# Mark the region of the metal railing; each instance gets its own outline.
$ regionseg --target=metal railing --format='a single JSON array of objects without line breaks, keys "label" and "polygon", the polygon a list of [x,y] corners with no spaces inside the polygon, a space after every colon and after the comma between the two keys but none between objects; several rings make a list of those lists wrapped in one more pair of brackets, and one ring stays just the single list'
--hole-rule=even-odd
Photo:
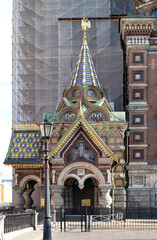
[{"label": "metal railing", "polygon": [[4,233],[6,233],[22,229],[26,228],[31,227],[33,226],[32,221],[32,213],[20,213],[16,214],[7,214],[5,215],[4,224]]},{"label": "metal railing", "polygon": [[[83,209],[61,208],[56,210],[58,211],[52,210],[51,213],[52,217],[51,221],[52,225],[51,224],[52,228],[60,229],[60,231],[69,231],[73,229],[77,229],[81,231],[88,231],[96,229],[157,229],[157,208],[147,208],[149,209],[143,208],[135,209],[131,208],[125,209],[115,209],[115,213],[113,215],[109,209],[98,208],[92,209],[85,208]],[[43,209],[38,209],[38,212],[34,211],[30,212],[21,213],[5,214],[4,225],[4,231],[5,233],[29,227],[33,227],[35,231],[36,227],[43,227],[43,215],[44,217]]]}]

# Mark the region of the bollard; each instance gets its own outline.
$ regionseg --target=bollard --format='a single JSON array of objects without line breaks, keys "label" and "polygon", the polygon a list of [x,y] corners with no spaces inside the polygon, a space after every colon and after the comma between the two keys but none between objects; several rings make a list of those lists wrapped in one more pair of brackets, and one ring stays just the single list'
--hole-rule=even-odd
[{"label": "bollard", "polygon": [[52,212],[52,222],[54,226],[55,229],[56,227],[56,211],[55,208]]},{"label": "bollard", "polygon": [[55,225],[56,221],[56,210],[53,210],[52,213],[52,221]]},{"label": "bollard", "polygon": [[33,230],[36,230],[37,229],[38,221],[38,213],[35,211],[37,210],[35,210],[32,216],[33,217],[32,221],[33,225]]}]

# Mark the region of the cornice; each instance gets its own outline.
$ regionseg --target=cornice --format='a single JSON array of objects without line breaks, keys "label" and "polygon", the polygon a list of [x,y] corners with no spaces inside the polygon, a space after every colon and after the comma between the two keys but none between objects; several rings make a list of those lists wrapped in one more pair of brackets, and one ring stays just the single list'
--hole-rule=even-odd
[{"label": "cornice", "polygon": [[142,103],[141,105],[127,105],[126,108],[128,111],[149,111],[150,106],[148,105],[143,105],[142,107]]},{"label": "cornice", "polygon": [[140,170],[147,171],[155,171],[156,173],[157,169],[157,164],[156,166],[150,165],[134,165],[130,166],[132,165],[127,165],[126,168],[128,171],[142,171]]},{"label": "cornice", "polygon": [[32,123],[14,123],[14,130],[40,130],[40,127],[35,123],[36,124]]},{"label": "cornice", "polygon": [[43,168],[44,166],[44,164],[6,164],[12,166],[14,168]]}]

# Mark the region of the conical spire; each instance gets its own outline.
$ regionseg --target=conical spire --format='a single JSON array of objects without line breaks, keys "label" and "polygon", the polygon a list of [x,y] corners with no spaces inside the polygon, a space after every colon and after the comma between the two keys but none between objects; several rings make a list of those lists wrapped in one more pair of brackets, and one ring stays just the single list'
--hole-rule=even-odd
[{"label": "conical spire", "polygon": [[92,59],[89,48],[87,44],[87,35],[86,37],[87,28],[91,28],[91,25],[87,18],[83,18],[81,22],[82,29],[84,33],[83,39],[83,43],[76,65],[74,73],[72,80],[71,87],[73,86],[77,86],[92,85],[97,87],[100,88],[100,85],[97,76]]}]

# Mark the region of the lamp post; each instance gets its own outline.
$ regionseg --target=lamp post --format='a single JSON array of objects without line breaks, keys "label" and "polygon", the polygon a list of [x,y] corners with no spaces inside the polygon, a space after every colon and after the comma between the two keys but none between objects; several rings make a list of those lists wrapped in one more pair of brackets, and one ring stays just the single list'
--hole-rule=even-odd
[{"label": "lamp post", "polygon": [[53,124],[50,123],[47,119],[47,117],[45,117],[44,122],[43,122],[39,124],[42,136],[42,138],[45,144],[44,154],[45,166],[45,201],[44,218],[44,227],[43,236],[43,240],[52,240],[51,233],[51,221],[50,204],[50,195],[49,178],[49,166],[48,149],[48,142],[51,136],[53,129]]}]

